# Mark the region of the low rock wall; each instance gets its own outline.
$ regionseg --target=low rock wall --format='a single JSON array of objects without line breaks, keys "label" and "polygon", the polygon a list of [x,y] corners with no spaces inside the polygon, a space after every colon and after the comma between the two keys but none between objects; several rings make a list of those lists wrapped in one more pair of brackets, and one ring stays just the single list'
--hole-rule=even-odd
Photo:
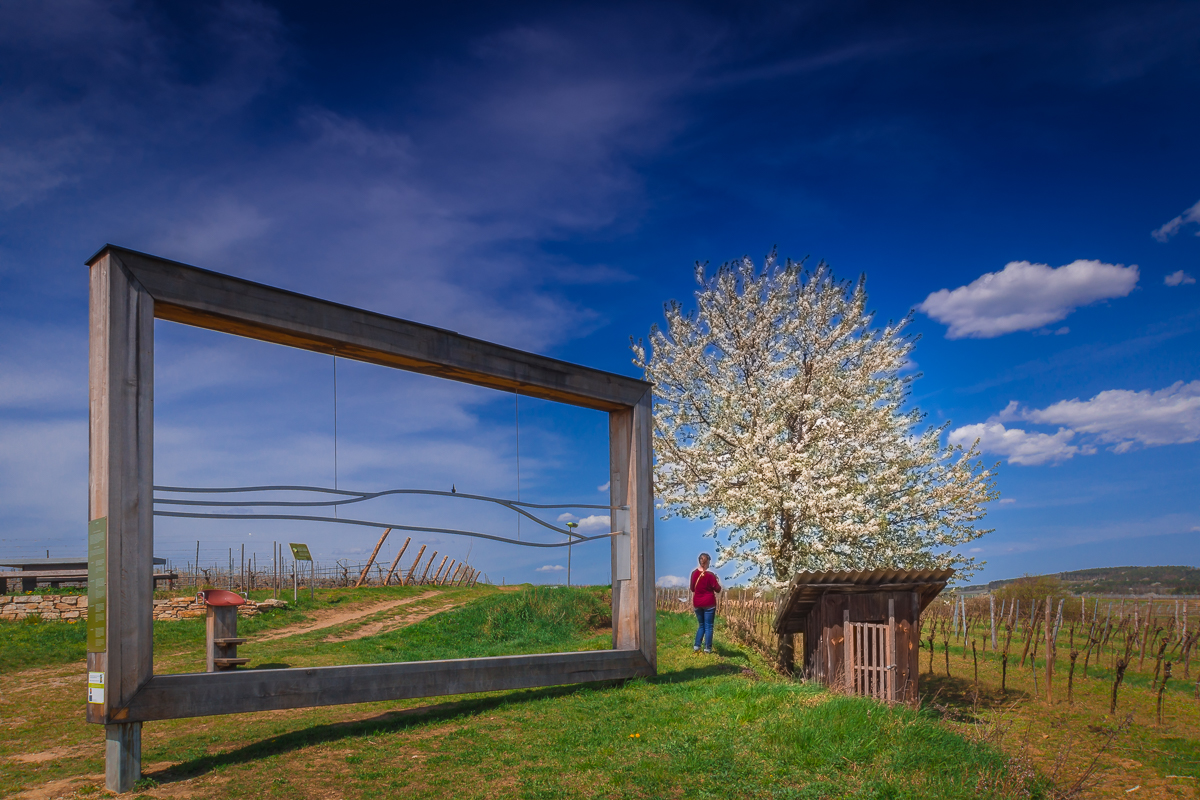
[{"label": "low rock wall", "polygon": [[[86,595],[0,595],[0,621],[13,621],[38,616],[43,620],[78,620],[86,618],[88,599]],[[154,600],[153,611],[154,619],[164,621],[206,617],[206,606],[193,596]],[[256,616],[271,608],[287,606],[286,601],[268,600],[260,603],[251,600],[237,609],[240,617]]]}]

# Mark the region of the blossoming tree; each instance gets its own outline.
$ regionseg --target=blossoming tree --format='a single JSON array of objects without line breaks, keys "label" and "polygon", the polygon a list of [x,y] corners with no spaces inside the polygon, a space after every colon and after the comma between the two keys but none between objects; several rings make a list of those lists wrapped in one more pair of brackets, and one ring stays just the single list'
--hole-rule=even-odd
[{"label": "blossoming tree", "polygon": [[649,355],[643,341],[632,342],[636,362],[655,385],[655,491],[668,515],[711,519],[720,561],[739,563],[738,575],[751,572],[756,583],[780,585],[798,570],[956,567],[968,573],[977,565],[956,548],[989,532],[976,526],[995,497],[994,469],[983,468],[977,449],[941,445],[945,426],[920,429],[923,412],[906,404],[915,375],[903,373],[916,339],[903,333],[908,319],[876,329],[863,284],[836,281],[823,262],[811,271],[801,262],[779,263],[773,253],[760,272],[749,258],[724,265],[711,277],[697,264],[697,311],[686,313],[677,301],[666,305],[666,329],[652,328]]}]

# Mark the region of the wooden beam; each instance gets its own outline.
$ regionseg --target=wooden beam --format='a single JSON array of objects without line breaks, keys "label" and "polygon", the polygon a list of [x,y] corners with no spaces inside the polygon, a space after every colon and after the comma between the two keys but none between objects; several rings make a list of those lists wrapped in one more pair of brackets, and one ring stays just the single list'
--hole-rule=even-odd
[{"label": "wooden beam", "polygon": [[639,651],[586,651],[582,652],[420,662],[168,675],[154,676],[120,713],[122,720],[141,721],[368,702],[550,686],[650,676],[655,672]]},{"label": "wooden beam", "polygon": [[157,318],[337,356],[422,373],[539,398],[607,411],[633,406],[650,385],[644,381],[573,364],[476,339],[442,329],[374,313],[174,262],[107,244],[88,264],[94,263],[116,253],[153,298]]}]

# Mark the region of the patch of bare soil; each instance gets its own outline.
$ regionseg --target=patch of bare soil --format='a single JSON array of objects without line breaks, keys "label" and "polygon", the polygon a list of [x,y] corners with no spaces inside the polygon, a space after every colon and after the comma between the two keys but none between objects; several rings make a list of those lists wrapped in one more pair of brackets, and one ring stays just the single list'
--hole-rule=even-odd
[{"label": "patch of bare soil", "polygon": [[99,755],[104,746],[99,742],[82,745],[65,746],[35,753],[22,753],[6,757],[11,761],[22,763],[42,763],[67,758],[72,758],[89,754],[90,751],[97,751],[91,754]]},{"label": "patch of bare soil", "polygon": [[390,616],[384,619],[372,622],[342,634],[325,637],[322,642],[333,643],[359,639],[413,625],[434,615],[463,605],[463,601],[420,611],[411,614]]},{"label": "patch of bare soil", "polygon": [[34,668],[6,675],[5,680],[4,693],[14,694],[86,683],[86,671],[79,666],[86,663],[81,661],[76,664]]},{"label": "patch of bare soil", "polygon": [[255,637],[255,641],[270,641],[310,632],[346,623],[436,596],[439,592],[431,591],[417,596],[367,605],[352,605],[344,608],[322,609],[315,612],[309,621],[278,629],[262,636]]},{"label": "patch of bare soil", "polygon": [[12,800],[57,800],[64,797],[74,797],[76,790],[86,785],[94,785],[98,782],[103,786],[104,774],[98,774],[89,776],[81,776],[51,781],[40,786],[31,788],[12,796]]}]

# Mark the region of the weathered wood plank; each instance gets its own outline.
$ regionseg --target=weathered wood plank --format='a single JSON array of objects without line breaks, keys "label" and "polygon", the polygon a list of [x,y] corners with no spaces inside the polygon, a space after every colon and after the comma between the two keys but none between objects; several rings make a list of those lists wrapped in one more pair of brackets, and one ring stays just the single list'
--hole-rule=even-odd
[{"label": "weathered wood plank", "polygon": [[108,252],[90,263],[89,281],[89,519],[101,524],[104,532],[103,653],[89,654],[89,663],[103,664],[104,703],[87,703],[89,721],[106,723],[106,785],[111,791],[126,792],[140,776],[140,725],[113,724],[113,710],[124,707],[152,674],[153,522],[153,347],[154,301],[114,254]]},{"label": "weathered wood plank", "polygon": [[637,587],[635,602],[639,615],[639,648],[652,668],[656,669],[657,661],[655,593],[655,580],[653,472],[653,432],[652,393],[648,388],[632,410],[633,423],[630,485],[633,489],[628,501],[631,512],[631,583]]},{"label": "weathered wood plank", "polygon": [[656,629],[654,599],[654,524],[652,470],[652,433],[651,394],[648,390],[632,408],[610,414],[610,500],[613,507],[625,506],[628,510],[615,509],[613,513],[613,530],[629,531],[627,553],[617,536],[612,541],[611,550],[614,585],[612,607],[614,649],[640,649],[651,664],[656,665]]},{"label": "weathered wood plank", "polygon": [[123,706],[152,673],[152,565],[153,343],[154,302],[115,256],[105,256],[93,264],[90,276],[90,393],[89,519],[107,518],[106,667],[105,693],[107,709]]},{"label": "weathered wood plank", "polygon": [[655,671],[638,650],[628,651],[596,651],[405,663],[187,674],[154,676],[119,714],[123,721],[143,721],[460,694],[614,680],[653,675]]},{"label": "weathered wood plank", "polygon": [[154,299],[158,318],[256,339],[427,374],[521,394],[606,411],[633,406],[649,387],[644,381],[573,364],[476,339],[449,331],[358,309],[205,270],[107,244],[89,263],[94,263],[110,254],[117,254]]},{"label": "weathered wood plank", "polygon": [[[612,530],[631,532],[630,522],[632,507],[628,502],[630,481],[630,460],[632,445],[632,408],[609,413],[610,487],[610,497]],[[638,621],[635,590],[628,578],[631,568],[628,543],[628,538],[614,537],[610,540],[612,584],[612,645],[614,649],[636,649],[638,645],[636,626]]]}]

